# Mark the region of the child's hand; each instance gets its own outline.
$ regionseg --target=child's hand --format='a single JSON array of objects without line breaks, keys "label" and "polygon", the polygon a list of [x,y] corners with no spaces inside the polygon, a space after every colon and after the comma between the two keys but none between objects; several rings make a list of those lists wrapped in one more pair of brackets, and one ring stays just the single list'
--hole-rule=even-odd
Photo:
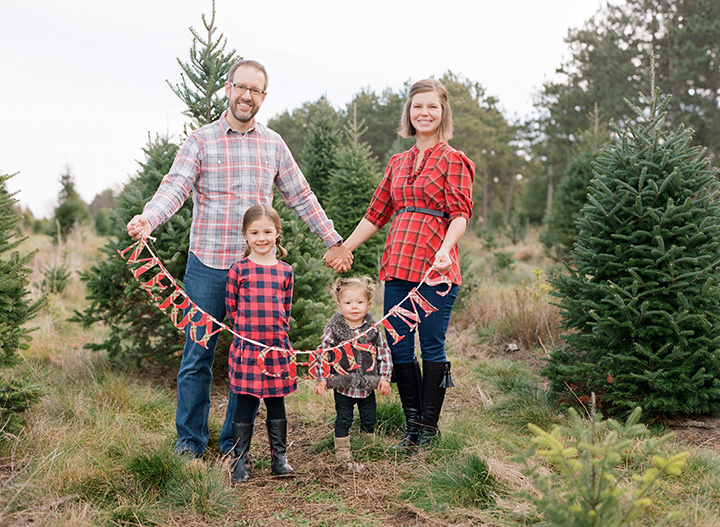
[{"label": "child's hand", "polygon": [[327,381],[325,380],[319,380],[316,384],[314,389],[314,393],[317,395],[324,396],[326,392],[327,388]]},{"label": "child's hand", "polygon": [[391,390],[390,382],[389,381],[385,379],[381,379],[379,382],[378,386],[377,391],[379,395],[386,395],[390,394]]}]

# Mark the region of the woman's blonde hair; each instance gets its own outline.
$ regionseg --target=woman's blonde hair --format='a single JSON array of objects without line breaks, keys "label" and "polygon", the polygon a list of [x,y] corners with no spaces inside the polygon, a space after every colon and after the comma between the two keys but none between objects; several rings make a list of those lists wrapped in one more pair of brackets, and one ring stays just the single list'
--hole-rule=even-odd
[{"label": "woman's blonde hair", "polygon": [[425,79],[416,82],[411,86],[408,97],[401,114],[400,123],[398,134],[404,138],[410,138],[416,136],[416,131],[410,120],[410,110],[414,96],[420,93],[433,92],[437,93],[440,100],[442,111],[442,116],[438,131],[438,137],[439,141],[448,141],[453,138],[454,126],[451,107],[449,101],[449,96],[446,87],[439,81],[432,79]]},{"label": "woman's blonde hair", "polygon": [[[285,257],[288,253],[280,244],[282,236],[282,223],[278,212],[271,206],[264,204],[258,204],[251,207],[244,214],[242,230],[244,236],[251,224],[260,219],[267,218],[272,222],[277,231],[276,246],[276,253],[278,257]],[[250,254],[251,250],[248,244],[243,257],[246,257]]]},{"label": "woman's blonde hair", "polygon": [[339,303],[339,297],[341,292],[346,289],[357,288],[363,289],[367,297],[368,302],[372,302],[376,289],[374,282],[369,276],[360,276],[362,277],[341,278],[337,279],[333,285],[332,292],[332,296],[336,303]]}]

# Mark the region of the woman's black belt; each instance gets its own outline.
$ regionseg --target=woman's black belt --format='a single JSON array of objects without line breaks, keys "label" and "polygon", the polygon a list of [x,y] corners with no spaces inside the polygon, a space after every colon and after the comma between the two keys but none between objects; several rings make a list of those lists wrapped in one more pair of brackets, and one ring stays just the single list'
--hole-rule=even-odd
[{"label": "woman's black belt", "polygon": [[447,218],[450,216],[445,212],[419,207],[409,206],[411,207],[405,207],[397,211],[398,214],[406,212],[417,212],[443,218]]}]

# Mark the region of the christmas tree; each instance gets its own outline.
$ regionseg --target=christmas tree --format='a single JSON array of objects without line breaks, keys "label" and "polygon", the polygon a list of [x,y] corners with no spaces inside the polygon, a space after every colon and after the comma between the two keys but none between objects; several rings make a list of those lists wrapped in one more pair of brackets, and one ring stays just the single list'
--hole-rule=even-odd
[{"label": "christmas tree", "polygon": [[[82,278],[87,284],[90,304],[82,313],[77,312],[72,320],[88,326],[101,321],[108,325],[107,338],[103,342],[86,344],[89,349],[105,350],[115,359],[149,360],[163,362],[174,359],[183,347],[186,336],[173,325],[171,318],[161,312],[131,274],[126,262],[118,256],[117,251],[127,248],[134,240],[128,237],[126,225],[131,218],[142,211],[145,203],[151,199],[165,174],[169,172],[179,147],[166,137],[151,138],[143,150],[145,157],[138,172],[125,187],[117,201],[117,207],[112,213],[112,233],[107,244],[101,249],[103,254],[95,266],[82,274]],[[222,34],[216,35],[214,1],[213,14],[209,22],[202,16],[207,38],[190,28],[193,38],[190,63],[179,62],[183,70],[182,83],[172,89],[188,105],[184,115],[191,117],[193,129],[220,117],[224,99],[217,95],[233,63],[239,60],[234,51],[225,53],[225,39]],[[182,286],[189,246],[189,236],[192,219],[192,203],[189,198],[170,219],[153,231],[156,242],[149,242],[154,252],[173,277]],[[227,352],[230,340],[222,335],[217,353]]]},{"label": "christmas tree", "polygon": [[193,27],[189,28],[193,38],[189,62],[178,61],[182,71],[180,84],[174,85],[168,81],[172,90],[186,105],[186,110],[182,113],[191,119],[191,128],[195,129],[203,126],[218,119],[226,107],[224,92],[221,92],[231,66],[240,59],[234,49],[226,52],[227,42],[222,33],[216,36],[217,29],[215,25],[215,0],[212,1],[212,15],[209,22],[203,13],[201,18],[207,35],[202,37]]},{"label": "christmas tree", "polygon": [[[111,232],[96,264],[81,274],[81,279],[87,283],[89,305],[82,313],[77,312],[72,320],[89,326],[102,321],[109,327],[104,342],[85,344],[91,350],[106,350],[111,358],[118,359],[150,360],[164,362],[182,349],[185,340],[184,334],[176,329],[169,318],[156,307],[147,293],[133,277],[127,264],[117,253],[135,242],[128,237],[126,225],[130,218],[142,210],[143,206],[152,196],[173,162],[178,146],[165,137],[158,136],[143,148],[145,157],[137,174],[130,179],[117,199],[115,209],[111,214]],[[191,201],[187,200],[176,214],[153,232],[156,242],[147,241],[173,277],[182,281],[187,259],[192,209]]]},{"label": "christmas tree", "polygon": [[[18,350],[27,348],[27,342],[30,338],[26,322],[32,319],[45,304],[46,297],[33,301],[28,298],[29,292],[27,288],[31,271],[26,265],[35,256],[36,250],[24,256],[15,250],[24,239],[16,237],[17,227],[23,218],[12,209],[17,200],[7,192],[5,183],[12,175],[0,175],[0,369],[5,370],[19,361]],[[16,433],[24,424],[19,414],[24,411],[36,396],[37,392],[29,387],[20,379],[12,379],[3,370],[0,379],[0,419],[2,430],[8,433]]]},{"label": "christmas tree", "polygon": [[311,121],[309,128],[309,136],[303,152],[303,170],[309,184],[323,206],[327,206],[330,180],[331,175],[337,166],[337,152],[340,145],[340,117],[324,98],[319,101],[318,109]]},{"label": "christmas tree", "polygon": [[[343,238],[350,236],[357,224],[363,217],[382,176],[381,169],[369,146],[360,139],[363,133],[363,123],[358,123],[355,110],[345,131],[348,143],[338,151],[337,166],[331,175],[328,197],[327,213],[334,223],[336,229]],[[350,274],[377,277],[379,264],[386,235],[386,230],[382,230],[355,250],[353,263]]]},{"label": "christmas tree", "polygon": [[556,391],[572,390],[579,398],[596,393],[605,413],[627,414],[636,406],[644,407],[644,415],[653,418],[682,414],[717,413],[720,409],[720,204],[717,193],[717,170],[713,168],[703,148],[691,146],[692,132],[682,127],[672,132],[662,126],[669,99],[656,96],[653,89],[645,112],[635,106],[636,122],[629,122],[625,131],[616,129],[618,137],[602,149],[595,163],[595,177],[590,184],[588,200],[577,223],[579,234],[571,255],[573,266],[566,266],[568,274],[555,274],[550,281],[555,286],[565,329],[570,330],[566,347],[552,352],[547,372]]},{"label": "christmas tree", "polygon": [[65,171],[60,177],[61,189],[59,196],[59,202],[54,212],[54,223],[51,227],[51,233],[56,243],[58,242],[58,235],[64,240],[74,227],[78,224],[85,223],[89,223],[91,219],[87,204],[82,200],[75,187],[75,182],[68,165]]}]

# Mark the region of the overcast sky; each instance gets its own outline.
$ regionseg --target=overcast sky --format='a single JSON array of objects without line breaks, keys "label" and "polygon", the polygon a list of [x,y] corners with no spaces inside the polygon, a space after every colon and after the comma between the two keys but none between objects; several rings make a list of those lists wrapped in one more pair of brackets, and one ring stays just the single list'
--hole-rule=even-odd
[{"label": "overcast sky", "polygon": [[[178,59],[187,60],[192,40],[188,27],[202,31],[201,14],[211,12],[211,0],[123,0],[115,3],[92,0],[0,0],[0,173],[20,173],[7,183],[11,191],[21,190],[16,197],[37,216],[50,216],[57,203],[60,175],[69,164],[79,192],[87,202],[107,187],[121,187],[136,170],[149,134],[168,133],[178,140],[185,118],[180,114],[184,107],[166,84],[180,82]],[[564,39],[569,29],[579,27],[607,2],[600,0],[367,0],[360,2],[340,0],[216,0],[216,24],[239,55],[261,61],[269,71],[270,83],[267,98],[257,117],[261,122],[325,95],[336,108],[344,107],[361,88],[398,90],[407,82],[451,71],[484,86],[489,94],[498,98],[508,119],[531,114],[533,97],[569,54]]]}]

